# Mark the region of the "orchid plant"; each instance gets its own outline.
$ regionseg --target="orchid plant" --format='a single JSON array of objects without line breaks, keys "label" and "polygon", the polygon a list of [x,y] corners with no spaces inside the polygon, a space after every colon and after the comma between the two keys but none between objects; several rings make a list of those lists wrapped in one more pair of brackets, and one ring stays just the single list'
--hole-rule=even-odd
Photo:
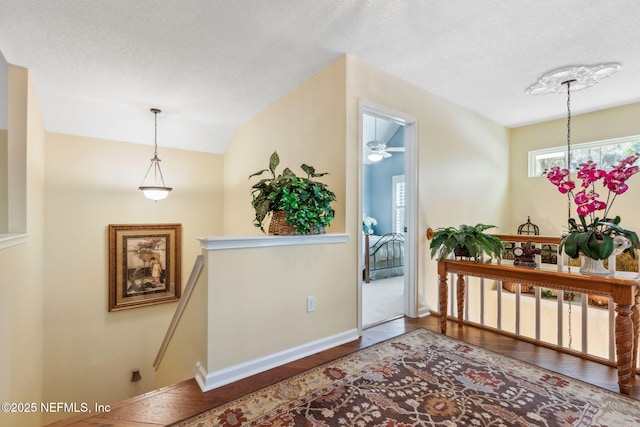
[{"label": "orchid plant", "polygon": [[[626,182],[630,177],[638,173],[639,168],[635,163],[640,158],[640,154],[636,153],[622,160],[608,172],[597,167],[596,163],[590,160],[580,164],[576,177],[580,182],[580,187],[572,180],[569,170],[565,168],[553,167],[546,173],[548,180],[555,185],[560,193],[567,194],[577,206],[576,211],[579,218],[579,223],[573,218],[569,218],[569,234],[564,237],[560,245],[564,252],[572,258],[577,258],[581,253],[593,259],[606,259],[612,254],[616,246],[626,244],[624,251],[634,256],[639,242],[637,234],[633,231],[624,228],[619,225],[621,221],[620,215],[610,219],[610,210],[617,196],[626,192],[629,188]],[[597,183],[601,184],[606,193],[606,199],[602,199],[596,188]],[[630,243],[623,242],[620,236],[625,237]],[[602,219],[596,214],[603,210]]]}]

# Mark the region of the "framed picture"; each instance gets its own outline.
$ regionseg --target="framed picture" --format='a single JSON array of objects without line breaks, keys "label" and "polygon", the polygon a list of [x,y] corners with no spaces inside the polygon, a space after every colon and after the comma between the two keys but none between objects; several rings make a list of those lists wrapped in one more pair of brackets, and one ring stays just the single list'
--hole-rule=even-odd
[{"label": "framed picture", "polygon": [[177,301],[181,298],[181,224],[155,224],[151,225],[109,225],[109,311],[114,311]]}]

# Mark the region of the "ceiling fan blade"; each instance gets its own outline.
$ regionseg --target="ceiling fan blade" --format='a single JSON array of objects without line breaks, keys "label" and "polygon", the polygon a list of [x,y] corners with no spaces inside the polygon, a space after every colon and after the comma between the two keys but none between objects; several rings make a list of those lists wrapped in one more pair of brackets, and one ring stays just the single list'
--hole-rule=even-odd
[{"label": "ceiling fan blade", "polygon": [[376,140],[372,140],[367,143],[367,147],[371,150],[377,151],[386,149],[386,144],[385,144],[382,142]]}]

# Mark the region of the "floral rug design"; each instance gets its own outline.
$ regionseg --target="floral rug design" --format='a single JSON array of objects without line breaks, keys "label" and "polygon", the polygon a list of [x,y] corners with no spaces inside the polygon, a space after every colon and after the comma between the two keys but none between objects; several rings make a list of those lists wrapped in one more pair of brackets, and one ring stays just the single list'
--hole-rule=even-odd
[{"label": "floral rug design", "polygon": [[213,409],[176,425],[199,427],[219,426],[224,427],[245,426],[268,427],[305,426],[324,427],[351,426],[399,427],[422,426],[640,426],[640,402],[629,398],[454,339],[441,334],[420,329],[359,351]]}]

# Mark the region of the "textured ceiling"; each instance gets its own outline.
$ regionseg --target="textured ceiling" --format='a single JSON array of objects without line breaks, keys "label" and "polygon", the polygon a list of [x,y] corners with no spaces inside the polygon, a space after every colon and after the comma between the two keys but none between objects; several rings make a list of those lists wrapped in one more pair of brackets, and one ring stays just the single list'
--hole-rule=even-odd
[{"label": "textured ceiling", "polygon": [[475,0],[408,0],[404,1],[218,0],[0,0],[0,50],[9,63],[30,69],[47,131],[153,144],[153,117],[148,108],[157,107],[164,111],[158,118],[159,145],[208,152],[224,152],[234,129],[269,104],[346,53],[511,128],[565,116],[563,95],[529,96],[524,90],[548,70],[568,65],[619,61],[623,69],[598,85],[572,95],[572,110],[576,114],[640,101],[640,2],[636,0]]}]

